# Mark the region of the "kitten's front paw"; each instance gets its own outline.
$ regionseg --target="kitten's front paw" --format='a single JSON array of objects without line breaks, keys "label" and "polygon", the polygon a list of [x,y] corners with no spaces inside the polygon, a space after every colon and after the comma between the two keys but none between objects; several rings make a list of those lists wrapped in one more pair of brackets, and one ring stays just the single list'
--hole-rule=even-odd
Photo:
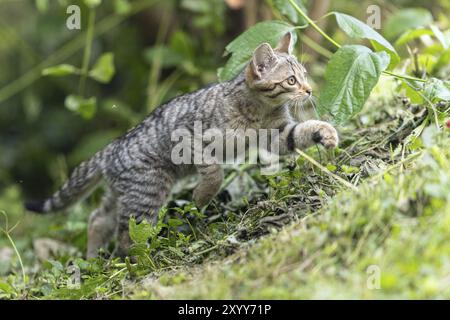
[{"label": "kitten's front paw", "polygon": [[338,134],[335,128],[329,124],[323,121],[313,133],[312,139],[315,143],[319,143],[321,144],[326,148],[336,148],[338,145],[339,141]]}]

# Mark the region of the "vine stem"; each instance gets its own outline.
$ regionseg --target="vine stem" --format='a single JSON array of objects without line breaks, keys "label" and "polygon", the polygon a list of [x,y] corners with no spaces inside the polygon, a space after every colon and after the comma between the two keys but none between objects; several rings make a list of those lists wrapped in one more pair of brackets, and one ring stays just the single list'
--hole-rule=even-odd
[{"label": "vine stem", "polygon": [[388,75],[401,79],[411,80],[413,81],[426,82],[426,80],[414,77],[413,77],[406,75],[402,75],[396,74],[392,72],[388,71],[383,71],[384,74]]},{"label": "vine stem", "polygon": [[319,163],[311,157],[299,149],[295,149],[296,152],[312,164],[331,177],[342,184],[343,185],[355,191],[358,190],[357,187],[352,184],[339,176],[333,173],[325,167]]},{"label": "vine stem", "polygon": [[23,263],[21,256],[13,240],[9,234],[9,233],[4,230],[3,230],[5,235],[13,248],[15,253],[18,258],[21,269],[24,286],[25,284],[26,286],[27,280]]},{"label": "vine stem", "polygon": [[81,76],[79,86],[79,94],[84,97],[84,94],[89,67],[89,63],[92,49],[92,45],[94,36],[95,20],[95,9],[90,8],[89,11],[88,24],[88,28],[86,36],[85,48],[84,52],[81,72]]},{"label": "vine stem", "polygon": [[21,256],[15,244],[15,243],[11,237],[10,234],[11,231],[14,230],[17,225],[17,224],[11,228],[9,228],[8,221],[8,217],[5,211],[1,210],[0,213],[4,216],[5,220],[5,229],[1,228],[0,229],[5,235],[13,248],[13,249],[15,253],[18,258],[21,269],[23,282],[25,288],[27,281],[25,270]]},{"label": "vine stem", "polygon": [[305,14],[301,8],[292,0],[288,0],[294,8],[310,25],[325,38],[334,45],[338,48],[339,48],[342,46],[335,41],[322,30],[313,20],[309,18],[309,16]]},{"label": "vine stem", "polygon": [[[311,19],[308,16],[293,0],[288,0],[290,3],[299,14],[318,32],[326,39],[336,47],[341,49],[341,45],[334,40],[329,36]],[[405,75],[401,75],[388,71],[383,71],[384,74],[395,77],[395,78],[404,79],[422,82],[426,82],[426,80],[418,78]],[[328,13],[327,15],[324,16],[328,16]]]}]

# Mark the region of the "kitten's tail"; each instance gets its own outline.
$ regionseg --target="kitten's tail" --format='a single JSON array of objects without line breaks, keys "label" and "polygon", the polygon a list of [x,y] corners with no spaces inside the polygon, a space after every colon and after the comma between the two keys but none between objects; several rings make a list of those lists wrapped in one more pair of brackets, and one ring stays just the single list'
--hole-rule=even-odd
[{"label": "kitten's tail", "polygon": [[44,200],[30,201],[25,203],[25,209],[38,213],[48,213],[65,209],[75,203],[83,197],[88,195],[98,184],[102,178],[101,171],[99,167],[99,160],[101,156],[101,152],[99,152],[90,159],[82,163],[74,170],[69,179],[60,189],[49,198]]}]

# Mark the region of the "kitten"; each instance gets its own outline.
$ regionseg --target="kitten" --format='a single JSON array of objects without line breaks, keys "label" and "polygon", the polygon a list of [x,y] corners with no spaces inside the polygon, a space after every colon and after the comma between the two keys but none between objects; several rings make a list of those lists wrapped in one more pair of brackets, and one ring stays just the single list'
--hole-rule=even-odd
[{"label": "kitten", "polygon": [[128,222],[131,215],[139,222],[145,219],[152,223],[157,221],[158,211],[164,204],[175,181],[179,178],[195,172],[199,174],[199,181],[193,193],[193,201],[200,209],[208,204],[219,190],[223,179],[223,171],[219,163],[183,164],[175,165],[171,159],[171,153],[174,143],[171,138],[171,133],[178,129],[193,131],[194,122],[200,121],[204,129],[215,128],[223,132],[227,129],[278,129],[279,154],[287,154],[297,148],[306,148],[318,142],[328,148],[335,148],[339,142],[336,130],[326,122],[315,120],[298,123],[294,122],[289,114],[288,105],[308,98],[311,94],[311,89],[306,80],[306,72],[304,68],[291,53],[291,33],[287,33],[274,50],[268,43],[261,44],[254,52],[251,60],[243,71],[233,80],[213,85],[173,99],[158,108],[141,123],[122,137],[114,141],[75,169],[70,178],[52,197],[42,201],[33,201],[26,203],[26,208],[31,211],[45,213],[63,210],[90,193],[102,181],[106,183],[107,189],[100,205],[91,215],[89,221],[87,258],[96,256],[99,248],[104,247],[116,234],[117,238],[117,255],[125,255],[130,245],[128,230]]}]

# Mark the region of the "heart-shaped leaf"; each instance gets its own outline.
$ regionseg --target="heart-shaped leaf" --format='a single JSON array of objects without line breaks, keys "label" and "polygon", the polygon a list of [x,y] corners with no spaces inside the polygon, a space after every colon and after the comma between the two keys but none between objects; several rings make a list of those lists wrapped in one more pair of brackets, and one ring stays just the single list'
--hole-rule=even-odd
[{"label": "heart-shaped leaf", "polygon": [[349,36],[353,38],[361,39],[365,38],[370,40],[373,46],[376,51],[386,51],[390,56],[390,62],[389,69],[394,68],[396,64],[401,60],[391,43],[376,31],[366,24],[359,20],[349,15],[337,12],[333,12],[336,18],[336,20],[340,28]]},{"label": "heart-shaped leaf", "polygon": [[[225,66],[218,70],[218,76],[220,81],[225,81],[234,77],[242,71],[242,70],[250,59],[254,51],[259,44],[266,42],[274,47],[276,45],[283,35],[290,31],[294,31],[294,26],[282,21],[273,20],[275,21],[270,21],[260,22],[246,31],[226,46],[226,53],[231,53],[231,56]],[[295,44],[296,37],[295,33],[293,33],[294,38],[293,39]]]},{"label": "heart-shaped leaf", "polygon": [[389,64],[389,56],[385,51],[377,52],[372,52],[369,48],[359,45],[343,46],[333,55],[328,64],[325,75],[326,83],[320,94],[318,109],[319,114],[330,113],[334,118],[334,122],[339,123],[343,123],[361,110],[371,91],[376,84],[382,71],[386,69]]},{"label": "heart-shaped leaf", "polygon": [[87,119],[91,119],[94,115],[96,111],[96,98],[92,97],[88,99],[86,99],[82,97],[74,95],[68,95],[65,100],[65,104],[66,108],[81,115],[83,118]]},{"label": "heart-shaped leaf", "polygon": [[107,83],[111,80],[115,73],[114,61],[114,57],[113,53],[105,53],[98,59],[93,68],[89,73],[89,76],[99,82],[103,83]]}]

